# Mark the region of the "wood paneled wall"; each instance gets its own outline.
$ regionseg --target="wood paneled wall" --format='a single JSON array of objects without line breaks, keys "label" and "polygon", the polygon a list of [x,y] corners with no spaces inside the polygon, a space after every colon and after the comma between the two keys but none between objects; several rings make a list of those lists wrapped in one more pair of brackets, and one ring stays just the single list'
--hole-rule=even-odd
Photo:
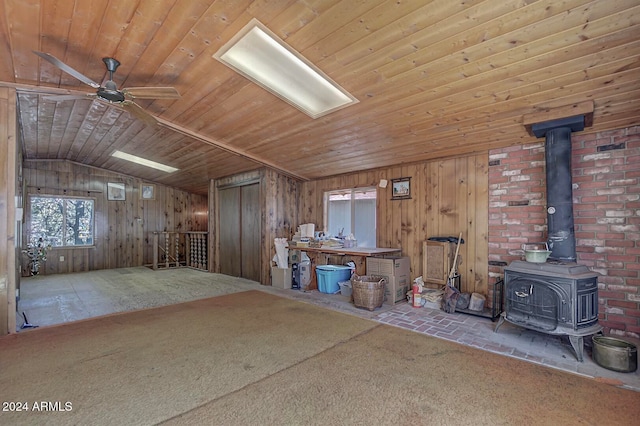
[{"label": "wood paneled wall", "polygon": [[262,281],[265,284],[270,285],[270,269],[271,261],[275,254],[274,238],[290,238],[295,231],[299,223],[297,206],[299,198],[299,182],[270,169],[265,169],[262,185],[267,195],[265,202],[263,233],[263,250],[266,255],[266,262],[263,262]]},{"label": "wood paneled wall", "polygon": [[[193,194],[162,185],[155,184],[155,200],[142,200],[140,194],[141,179],[119,174],[66,161],[25,161],[24,169],[27,195],[59,195],[89,197],[95,199],[95,217],[94,246],[90,248],[56,248],[51,250],[41,272],[46,274],[65,273],[147,265],[152,263],[153,231],[207,231],[207,197]],[[107,182],[125,183],[126,192],[125,201],[108,201],[107,196]],[[30,229],[28,213],[23,237],[26,242]],[[60,256],[64,256],[64,261],[60,261]],[[28,266],[23,261],[23,269]]]},{"label": "wood paneled wall", "polygon": [[[427,238],[437,236],[458,236],[461,231],[465,242],[460,248],[462,284],[463,291],[487,294],[488,272],[488,154],[484,153],[473,156],[414,164],[343,175],[300,183],[299,223],[316,223],[316,229],[323,229],[323,193],[330,190],[378,185],[377,218],[377,247],[402,248],[402,255],[411,258],[411,279],[422,275],[422,244]],[[411,177],[411,199],[401,200],[391,200],[391,182],[384,189],[378,186],[381,179],[389,179]]]},{"label": "wood paneled wall", "polygon": [[219,246],[218,229],[225,225],[219,221],[219,204],[218,189],[233,186],[240,186],[259,182],[260,190],[261,222],[261,273],[260,283],[270,285],[270,266],[271,260],[275,254],[274,238],[290,238],[298,223],[298,212],[297,208],[299,195],[298,182],[273,170],[264,168],[259,170],[239,174],[221,179],[211,181],[209,193],[209,214],[210,232],[209,263],[211,272],[220,272],[220,256],[225,254],[220,253]]}]

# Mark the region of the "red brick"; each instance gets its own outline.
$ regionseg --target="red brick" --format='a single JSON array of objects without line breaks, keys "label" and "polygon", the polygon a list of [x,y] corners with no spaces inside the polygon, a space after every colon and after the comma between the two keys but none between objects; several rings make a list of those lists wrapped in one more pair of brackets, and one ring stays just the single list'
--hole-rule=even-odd
[{"label": "red brick", "polygon": [[572,181],[573,183],[577,183],[579,184],[583,182],[590,182],[594,181],[593,176],[591,175],[584,175],[579,176],[574,176],[572,177]]},{"label": "red brick", "polygon": [[637,324],[637,320],[635,318],[631,318],[624,316],[616,314],[607,314],[607,318],[608,320],[630,325],[635,325]]},{"label": "red brick", "polygon": [[605,246],[622,247],[634,247],[635,245],[634,241],[622,240],[616,240],[608,241],[610,240],[605,240]]},{"label": "red brick", "polygon": [[575,235],[577,239],[594,239],[595,237],[595,232],[576,232]]},{"label": "red brick", "polygon": [[628,255],[623,256],[619,255],[611,254],[607,258],[612,261],[631,262],[637,262],[638,260],[638,256]]},{"label": "red brick", "polygon": [[597,220],[595,218],[587,217],[581,217],[577,218],[574,218],[574,223],[577,225],[583,226],[589,224],[597,224]]},{"label": "red brick", "polygon": [[617,180],[624,179],[625,175],[624,171],[619,169],[627,166],[614,166],[614,171],[615,169],[616,173],[611,172],[609,173],[596,175],[596,181],[604,181],[608,182],[610,180]]},{"label": "red brick", "polygon": [[597,210],[596,208],[596,204],[594,203],[579,203],[581,204],[574,205],[573,208],[574,211],[579,210],[577,211],[584,210]]},{"label": "red brick", "polygon": [[[578,246],[575,250],[579,253],[593,253],[595,252],[594,247],[586,246]],[[582,258],[582,256],[579,257]]]},{"label": "red brick", "polygon": [[640,310],[632,309],[625,309],[624,314],[627,316],[638,318],[640,319]]},{"label": "red brick", "polygon": [[638,165],[636,164],[640,163],[640,155],[635,155],[631,156],[627,156],[626,159],[626,163],[629,164],[633,164]]},{"label": "red brick", "polygon": [[614,239],[624,239],[626,234],[622,233],[611,233],[597,232],[596,234],[596,238],[599,239],[605,239],[609,240]]},{"label": "red brick", "polygon": [[[584,196],[581,198],[581,202],[586,203],[603,203],[609,201],[609,197],[607,196]],[[574,194],[575,196],[575,192],[574,190]]]},{"label": "red brick", "polygon": [[599,321],[601,326],[602,325],[605,329],[605,330],[610,329],[624,331],[626,330],[627,324],[618,322],[610,321],[606,319],[602,319],[604,320]]},{"label": "red brick", "polygon": [[580,183],[580,187],[581,189],[590,188],[603,188],[607,186],[607,183],[603,181],[595,181],[592,179],[589,181]]},{"label": "red brick", "polygon": [[580,260],[604,260],[605,258],[604,254],[598,253],[594,253],[592,249],[591,251],[585,250],[580,250],[581,255],[580,256]]},{"label": "red brick", "polygon": [[574,207],[574,213],[576,216],[583,217],[605,217],[607,211],[603,210],[593,209],[589,209],[584,211],[580,211],[578,208],[578,211],[575,211],[575,204]]},{"label": "red brick", "polygon": [[617,292],[605,290],[599,290],[598,293],[598,297],[602,299],[614,299],[625,300],[626,298],[626,293],[622,292]]},{"label": "red brick", "polygon": [[626,301],[615,300],[611,300],[606,303],[610,306],[612,306],[619,307],[627,309],[636,310],[640,307],[638,303],[634,302]]},{"label": "red brick", "polygon": [[631,277],[633,278],[638,277],[638,273],[635,271],[623,270],[613,269],[608,271],[608,273],[610,276]]}]

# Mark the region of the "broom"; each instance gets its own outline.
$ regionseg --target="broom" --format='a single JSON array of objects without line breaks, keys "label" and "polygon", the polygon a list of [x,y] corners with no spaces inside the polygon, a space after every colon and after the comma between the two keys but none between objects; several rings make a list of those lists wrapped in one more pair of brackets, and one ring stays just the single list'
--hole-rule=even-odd
[{"label": "broom", "polygon": [[450,271],[448,281],[448,285],[455,287],[453,284],[453,278],[455,274],[456,271],[457,273],[457,260],[459,252],[460,245],[462,238],[462,232],[461,232],[458,239],[457,244],[456,250],[453,263]]},{"label": "broom", "polygon": [[452,265],[447,282],[445,293],[443,300],[443,310],[448,313],[454,313],[457,301],[460,294],[459,290],[456,288],[453,282],[454,274],[457,269],[457,260],[459,252],[460,243],[462,238],[462,232],[461,232],[458,239],[453,265]]}]

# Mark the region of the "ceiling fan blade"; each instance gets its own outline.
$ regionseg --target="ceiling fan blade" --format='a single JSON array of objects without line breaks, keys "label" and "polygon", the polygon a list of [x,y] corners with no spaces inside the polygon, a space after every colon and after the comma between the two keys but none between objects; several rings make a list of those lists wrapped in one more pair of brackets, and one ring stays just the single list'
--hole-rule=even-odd
[{"label": "ceiling fan blade", "polygon": [[97,95],[88,93],[85,95],[58,95],[44,96],[43,98],[44,100],[53,101],[58,101],[75,100],[90,99],[95,97]]},{"label": "ceiling fan blade", "polygon": [[126,88],[122,90],[125,95],[133,99],[175,99],[180,98],[179,92],[173,87],[132,87],[130,88]]},{"label": "ceiling fan blade", "polygon": [[135,103],[130,101],[125,101],[119,104],[113,104],[115,105],[119,105],[128,112],[134,117],[144,122],[149,125],[154,126],[158,124],[158,123],[155,117],[147,112],[141,107]]},{"label": "ceiling fan blade", "polygon": [[52,64],[60,69],[76,78],[82,82],[96,89],[100,88],[100,84],[96,82],[85,76],[78,71],[69,66],[52,55],[42,52],[34,51],[32,52],[46,60]]}]

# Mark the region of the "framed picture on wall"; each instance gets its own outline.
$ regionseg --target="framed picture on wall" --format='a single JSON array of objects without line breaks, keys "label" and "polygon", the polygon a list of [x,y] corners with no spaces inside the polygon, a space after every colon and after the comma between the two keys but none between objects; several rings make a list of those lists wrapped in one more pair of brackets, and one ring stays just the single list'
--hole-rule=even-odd
[{"label": "framed picture on wall", "polygon": [[108,200],[112,201],[113,200],[117,201],[120,200],[125,200],[125,183],[119,183],[107,182],[107,192]]},{"label": "framed picture on wall", "polygon": [[391,179],[392,187],[392,195],[391,199],[394,200],[411,199],[410,177],[404,177],[406,178]]},{"label": "framed picture on wall", "polygon": [[155,185],[151,184],[143,183],[141,185],[140,191],[141,199],[146,200],[154,200],[155,198]]}]

